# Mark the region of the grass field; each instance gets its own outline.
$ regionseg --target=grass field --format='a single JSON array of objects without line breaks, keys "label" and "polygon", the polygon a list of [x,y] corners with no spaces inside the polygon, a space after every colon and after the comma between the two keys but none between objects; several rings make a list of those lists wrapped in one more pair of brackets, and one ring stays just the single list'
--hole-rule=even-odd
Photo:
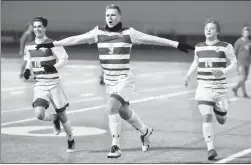
[{"label": "grass field", "polygon": [[[166,61],[152,62],[131,61],[132,72],[137,76],[136,85],[137,88],[132,98],[131,106],[146,124],[153,127],[154,131],[151,137],[151,148],[145,153],[141,151],[140,134],[124,121],[122,124],[121,147],[122,151],[122,157],[115,159],[107,159],[107,154],[110,148],[111,142],[107,116],[104,111],[106,102],[105,87],[99,85],[98,81],[99,71],[98,61],[70,60],[68,65],[61,70],[62,80],[65,90],[70,102],[70,106],[67,112],[72,124],[76,142],[76,153],[66,153],[67,146],[64,131],[58,136],[52,135],[52,127],[50,123],[37,120],[31,107],[33,94],[32,88],[33,82],[21,80],[18,76],[21,62],[17,59],[13,58],[2,58],[1,65],[1,163],[215,163],[219,162],[226,163],[251,163],[251,120],[250,122],[251,111],[250,107],[251,103],[251,99],[235,98],[229,89],[229,96],[230,104],[227,123],[224,125],[219,125],[214,118],[215,138],[215,144],[219,156],[216,161],[210,162],[207,159],[207,152],[206,147],[202,133],[202,119],[194,99],[196,85],[195,74],[193,77],[188,88],[183,87],[184,75],[189,67],[189,63],[170,62]],[[230,87],[236,83],[237,77],[235,72],[228,77]],[[247,84],[247,90],[251,95],[251,81],[249,77]],[[51,105],[48,111],[53,112]]]}]

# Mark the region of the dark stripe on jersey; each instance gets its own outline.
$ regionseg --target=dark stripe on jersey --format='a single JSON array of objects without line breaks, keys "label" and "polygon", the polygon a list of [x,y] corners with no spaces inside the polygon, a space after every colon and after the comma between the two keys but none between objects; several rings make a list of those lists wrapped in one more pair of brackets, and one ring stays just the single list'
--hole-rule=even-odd
[{"label": "dark stripe on jersey", "polygon": [[106,79],[104,80],[113,81],[118,81],[118,80]]},{"label": "dark stripe on jersey", "polygon": [[32,72],[36,75],[42,74],[46,74],[46,72],[44,71],[34,71]]},{"label": "dark stripe on jersey", "polygon": [[106,76],[124,76],[122,75],[127,76],[129,74],[119,74],[115,75],[115,74],[112,75],[104,73]]},{"label": "dark stripe on jersey", "polygon": [[228,115],[227,114],[227,110],[226,112],[222,112],[217,110],[215,108],[213,109],[215,113],[216,114],[222,116]]},{"label": "dark stripe on jersey", "polygon": [[132,43],[130,37],[130,35],[121,35],[123,36],[115,35],[111,36],[105,35],[98,35],[98,43],[116,43],[120,42],[127,43]]},{"label": "dark stripe on jersey", "polygon": [[[227,47],[228,45],[228,43],[224,42],[220,42],[222,41],[218,42],[215,44],[210,46],[217,46]],[[208,46],[210,45],[208,45],[204,42],[200,42],[202,43],[199,43],[195,46],[198,47],[203,47]]]},{"label": "dark stripe on jersey", "polygon": [[56,77],[48,77],[50,78],[42,77],[36,77],[33,79],[58,79],[60,77],[58,76]]},{"label": "dark stripe on jersey", "polygon": [[225,68],[226,66],[226,62],[212,62],[212,65],[209,65],[208,63],[208,67],[207,67],[205,62],[199,62],[198,67],[201,68],[217,68],[224,67]]},{"label": "dark stripe on jersey", "polygon": [[200,75],[213,75],[213,73],[211,72],[204,72],[198,71],[197,74]]},{"label": "dark stripe on jersey", "polygon": [[[131,48],[129,47],[114,47],[113,50],[113,54],[117,54],[115,55],[120,54],[130,54]],[[100,55],[109,55],[110,49],[109,48],[109,44],[107,48],[98,48],[99,54]]]},{"label": "dark stripe on jersey", "polygon": [[211,106],[215,106],[215,102],[209,101],[199,100],[198,103],[198,105],[202,104]]},{"label": "dark stripe on jersey", "polygon": [[112,59],[108,60],[100,60],[100,63],[103,64],[129,64],[129,61],[131,60],[127,59]]},{"label": "dark stripe on jersey", "polygon": [[105,70],[112,71],[120,71],[129,70],[129,68],[107,68],[101,67]]},{"label": "dark stripe on jersey", "polygon": [[[42,61],[40,63],[41,67],[42,66],[46,64],[51,65],[57,64],[56,63],[56,59],[52,59],[54,60]],[[33,60],[32,62],[32,66],[35,68],[37,68],[37,66],[35,66],[35,62]]]},{"label": "dark stripe on jersey", "polygon": [[226,58],[225,53],[223,51],[219,51],[219,53],[215,52],[217,51],[211,50],[200,50],[202,51],[197,51],[196,53],[199,58]]},{"label": "dark stripe on jersey", "polygon": [[33,49],[34,50],[29,50],[30,56],[33,57],[48,57],[53,55],[53,54],[51,50],[52,49],[46,49],[42,51],[41,49],[37,50]]},{"label": "dark stripe on jersey", "polygon": [[226,80],[226,78],[214,79],[209,79],[197,78],[197,80],[211,81],[219,81]]}]

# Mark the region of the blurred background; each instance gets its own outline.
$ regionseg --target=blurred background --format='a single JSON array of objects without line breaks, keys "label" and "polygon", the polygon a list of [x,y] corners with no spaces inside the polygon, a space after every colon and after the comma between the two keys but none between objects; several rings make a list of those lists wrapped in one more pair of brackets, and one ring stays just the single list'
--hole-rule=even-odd
[{"label": "blurred background", "polygon": [[[204,22],[207,17],[213,17],[221,22],[221,32],[220,39],[230,43],[234,43],[240,35],[242,26],[251,24],[251,2],[247,1],[153,1],[91,1],[56,1],[52,2],[48,1],[35,1],[31,2],[27,1],[2,1],[1,8],[1,32],[2,52],[18,52],[20,37],[25,30],[27,22],[31,22],[32,18],[36,16],[41,16],[46,17],[49,21],[47,31],[47,35],[51,38],[56,40],[73,35],[84,33],[92,29],[97,25],[103,26],[105,18],[105,7],[109,4],[113,3],[119,5],[122,11],[123,26],[131,26],[138,30],[146,33],[184,42],[194,45],[204,40]],[[73,53],[72,58],[95,59],[99,57],[91,55],[97,52],[95,45],[82,45],[65,48],[70,52],[79,52],[79,49],[83,50],[87,48],[92,52],[83,54]],[[185,61],[190,60],[190,57],[181,58],[177,58],[170,55],[169,58],[165,57],[152,57],[141,58],[143,52],[131,59],[150,60],[172,60]],[[167,48],[152,46],[134,46],[135,51],[140,49],[145,50],[174,50],[171,48]],[[2,56],[12,57],[13,53],[3,53]]]}]

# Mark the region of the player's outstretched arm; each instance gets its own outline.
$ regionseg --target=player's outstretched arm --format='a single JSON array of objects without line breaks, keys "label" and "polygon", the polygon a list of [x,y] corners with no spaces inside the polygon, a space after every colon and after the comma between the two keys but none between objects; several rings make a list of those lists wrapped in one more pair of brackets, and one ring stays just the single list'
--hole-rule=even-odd
[{"label": "player's outstretched arm", "polygon": [[41,44],[37,44],[36,49],[43,48],[41,47],[45,48],[49,48],[63,46],[69,46],[82,44],[89,43],[94,43],[96,40],[95,31],[96,29],[93,30],[84,34],[73,36],[57,41],[52,42],[48,43]]},{"label": "player's outstretched arm", "polygon": [[188,50],[194,50],[196,49],[192,46],[188,44],[179,43],[179,42],[155,36],[146,34],[138,31],[132,28],[131,29],[131,39],[133,43],[138,44],[147,44],[152,45],[167,46],[174,47],[186,53],[188,53]]}]

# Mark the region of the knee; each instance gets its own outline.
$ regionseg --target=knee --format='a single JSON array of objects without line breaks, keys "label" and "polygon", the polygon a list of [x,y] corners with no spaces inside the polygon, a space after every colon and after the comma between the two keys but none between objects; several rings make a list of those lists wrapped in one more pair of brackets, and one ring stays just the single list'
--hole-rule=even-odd
[{"label": "knee", "polygon": [[35,108],[35,114],[38,120],[43,120],[45,116],[44,108],[42,107],[39,107]]},{"label": "knee", "polygon": [[110,114],[115,114],[119,113],[119,109],[110,105],[107,106],[105,111],[109,114],[112,115]]},{"label": "knee", "polygon": [[132,111],[127,107],[121,107],[119,111],[119,114],[121,118],[125,120],[129,120],[130,119],[132,115]]},{"label": "knee", "polygon": [[212,123],[212,114],[205,114],[203,117],[203,122],[206,123]]},{"label": "knee", "polygon": [[67,122],[68,120],[67,116],[66,115],[65,111],[61,112],[57,112],[57,114],[59,118],[59,119],[63,124]]}]

